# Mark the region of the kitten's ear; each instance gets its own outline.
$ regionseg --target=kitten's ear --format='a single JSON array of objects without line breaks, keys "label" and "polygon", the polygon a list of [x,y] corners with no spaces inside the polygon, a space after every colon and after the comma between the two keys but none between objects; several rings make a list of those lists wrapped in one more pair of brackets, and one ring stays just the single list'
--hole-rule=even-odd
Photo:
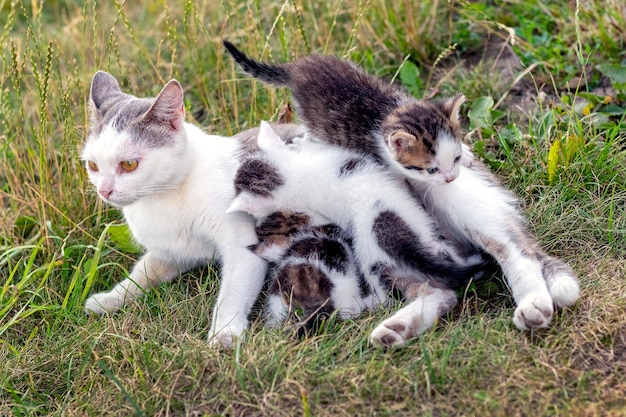
[{"label": "kitten's ear", "polygon": [[401,130],[396,130],[390,134],[387,140],[388,145],[393,155],[397,155],[403,152],[406,152],[416,147],[417,143],[417,138],[413,135],[405,131]]},{"label": "kitten's ear", "polygon": [[90,99],[92,111],[92,116],[95,117],[99,115],[102,104],[111,96],[121,93],[120,85],[116,79],[111,75],[103,71],[99,71],[93,76],[90,89]]},{"label": "kitten's ear", "polygon": [[278,135],[271,127],[270,124],[265,121],[261,121],[258,138],[258,145],[260,149],[265,150],[273,148],[282,148],[287,149],[285,144]]},{"label": "kitten's ear", "polygon": [[185,113],[183,99],[183,89],[180,83],[175,80],[170,80],[157,96],[154,103],[144,116],[144,119],[150,122],[168,126],[173,130],[179,130],[184,120]]},{"label": "kitten's ear", "polygon": [[438,102],[445,115],[455,124],[458,125],[460,124],[460,108],[462,104],[466,102],[466,98],[462,93],[456,96],[449,99]]},{"label": "kitten's ear", "polygon": [[239,194],[233,201],[226,211],[226,213],[243,212],[250,214],[255,217],[258,218],[264,217],[267,213],[272,211],[271,206],[271,199],[269,198],[253,195],[245,192]]}]

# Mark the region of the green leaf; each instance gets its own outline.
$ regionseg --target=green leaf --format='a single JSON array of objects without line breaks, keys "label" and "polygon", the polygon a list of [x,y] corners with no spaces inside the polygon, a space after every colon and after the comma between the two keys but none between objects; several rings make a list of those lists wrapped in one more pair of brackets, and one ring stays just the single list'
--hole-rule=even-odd
[{"label": "green leaf", "polygon": [[406,60],[402,66],[399,73],[400,79],[403,85],[406,86],[409,91],[415,95],[420,95],[422,91],[422,81],[420,77],[420,73],[419,69],[415,63]]},{"label": "green leaf", "polygon": [[491,128],[493,124],[491,109],[494,105],[494,101],[492,97],[488,96],[483,96],[485,97],[480,97],[474,100],[470,109],[468,112],[468,116],[470,120],[470,129],[479,128]]},{"label": "green leaf", "polygon": [[142,253],[142,248],[135,242],[131,232],[126,224],[121,224],[119,225],[110,225],[108,229],[108,233],[109,237],[114,244],[117,249],[125,253],[132,254]]},{"label": "green leaf", "polygon": [[29,237],[31,233],[37,224],[37,220],[35,218],[28,216],[20,216],[16,221],[14,227],[14,233],[18,236],[25,239]]},{"label": "green leaf", "polygon": [[561,146],[561,141],[562,140],[558,139],[554,141],[549,150],[548,157],[548,164],[547,168],[548,176],[548,184],[552,185],[555,177],[558,164],[558,159],[559,153]]},{"label": "green leaf", "polygon": [[597,69],[605,75],[610,78],[613,83],[618,83],[622,84],[626,83],[626,66],[612,64],[608,64],[598,64]]}]

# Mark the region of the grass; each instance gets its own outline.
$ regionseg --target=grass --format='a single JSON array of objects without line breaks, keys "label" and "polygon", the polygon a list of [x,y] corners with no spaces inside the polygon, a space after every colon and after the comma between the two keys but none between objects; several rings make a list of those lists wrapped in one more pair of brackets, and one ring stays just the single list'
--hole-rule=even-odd
[{"label": "grass", "polygon": [[[352,416],[357,415],[521,415],[626,416],[626,222],[625,19],[620,2],[471,2],[348,0],[321,3],[307,0],[194,2],[0,1],[0,328],[0,415],[190,415]],[[520,197],[531,226],[548,251],[569,261],[581,278],[582,297],[574,309],[559,312],[550,330],[523,334],[512,325],[512,299],[500,286],[470,288],[454,311],[429,332],[403,349],[386,351],[368,346],[367,335],[392,309],[367,314],[355,320],[331,323],[318,335],[299,342],[279,330],[267,330],[255,316],[246,340],[231,353],[209,348],[205,341],[218,281],[212,268],[188,273],[111,317],[87,318],[81,308],[87,294],[111,287],[130,267],[138,254],[116,243],[114,231],[121,218],[119,211],[101,204],[92,191],[78,157],[88,124],[87,99],[90,78],[100,68],[119,78],[124,89],[140,96],[155,95],[168,79],[175,77],[185,86],[188,119],[215,133],[230,134],[276,116],[288,100],[288,93],[251,82],[236,71],[219,44],[227,37],[253,56],[284,61],[316,51],[351,58],[374,74],[403,81],[417,97],[466,93],[467,141]]]}]

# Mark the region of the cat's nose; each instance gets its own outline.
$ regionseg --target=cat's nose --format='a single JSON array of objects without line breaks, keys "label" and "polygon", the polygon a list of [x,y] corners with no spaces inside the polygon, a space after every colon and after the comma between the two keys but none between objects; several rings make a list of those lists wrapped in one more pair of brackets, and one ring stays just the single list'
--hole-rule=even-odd
[{"label": "cat's nose", "polygon": [[102,188],[98,190],[98,192],[103,198],[108,199],[111,195],[113,191],[112,189]]},{"label": "cat's nose", "polygon": [[445,178],[446,183],[449,183],[455,180],[456,178],[456,176],[452,175],[447,175]]}]

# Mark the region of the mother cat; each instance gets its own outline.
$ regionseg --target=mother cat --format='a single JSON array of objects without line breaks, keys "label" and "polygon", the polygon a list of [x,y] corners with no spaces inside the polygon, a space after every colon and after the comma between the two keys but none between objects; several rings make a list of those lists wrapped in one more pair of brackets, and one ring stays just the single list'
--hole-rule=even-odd
[{"label": "mother cat", "polygon": [[[90,95],[91,127],[82,154],[89,177],[102,200],[123,209],[124,216],[136,240],[147,249],[146,253],[134,266],[130,275],[107,292],[97,293],[86,300],[86,311],[100,315],[117,310],[152,287],[171,280],[183,272],[217,259],[221,262],[221,285],[213,314],[209,342],[229,348],[247,327],[248,315],[261,290],[267,269],[266,262],[249,251],[247,247],[258,242],[253,220],[243,213],[225,213],[234,198],[233,180],[240,156],[256,141],[256,131],[245,132],[232,138],[208,135],[196,127],[184,122],[183,93],[181,85],[175,80],[169,81],[155,99],[138,98],[122,92],[114,76],[100,71],[93,77]],[[277,127],[286,140],[302,132],[295,125],[282,125]]]}]

